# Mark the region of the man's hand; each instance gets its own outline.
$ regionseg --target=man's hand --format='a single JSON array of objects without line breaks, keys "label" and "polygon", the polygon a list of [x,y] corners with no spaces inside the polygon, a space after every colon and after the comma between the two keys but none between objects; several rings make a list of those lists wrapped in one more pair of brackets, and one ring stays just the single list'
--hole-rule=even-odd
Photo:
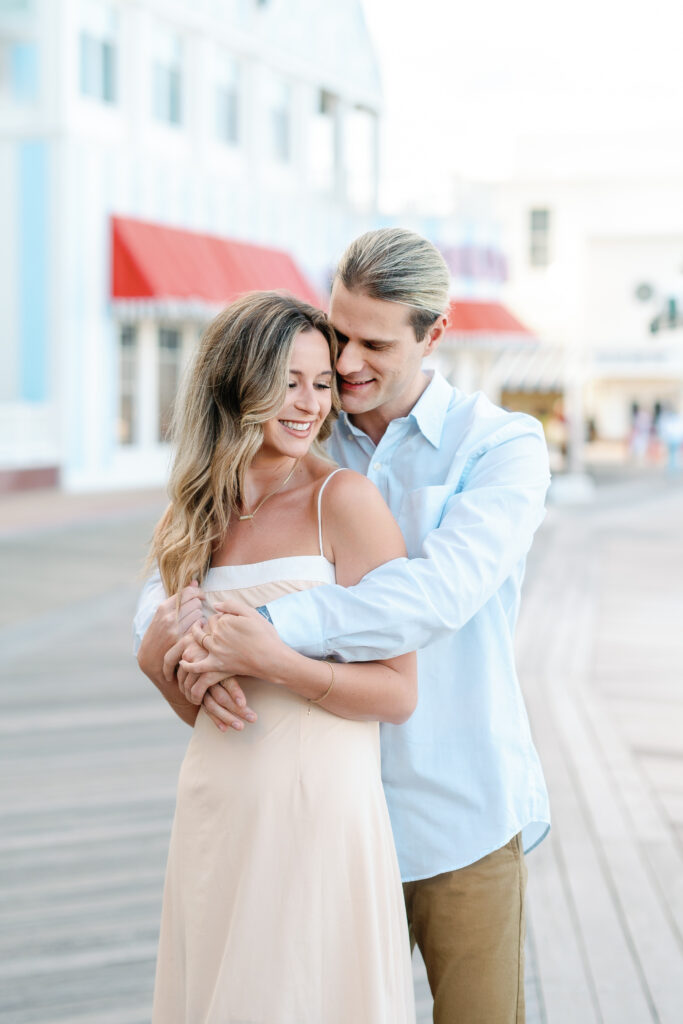
[{"label": "man's hand", "polygon": [[145,674],[159,685],[159,681],[164,680],[168,683],[173,681],[175,670],[183,649],[180,640],[191,627],[203,620],[202,602],[204,595],[197,582],[193,581],[189,586],[184,588],[180,596],[180,606],[177,610],[177,598],[174,594],[160,604],[142,640],[137,656],[140,667]]}]

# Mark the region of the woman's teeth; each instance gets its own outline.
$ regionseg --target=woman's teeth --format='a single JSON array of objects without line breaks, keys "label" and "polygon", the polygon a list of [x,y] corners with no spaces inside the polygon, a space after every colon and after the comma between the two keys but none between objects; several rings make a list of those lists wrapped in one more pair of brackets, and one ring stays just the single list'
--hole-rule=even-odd
[{"label": "woman's teeth", "polygon": [[292,421],[286,421],[282,420],[283,425],[289,429],[297,431],[303,433],[308,431],[311,426],[311,422],[305,423],[296,422]]}]

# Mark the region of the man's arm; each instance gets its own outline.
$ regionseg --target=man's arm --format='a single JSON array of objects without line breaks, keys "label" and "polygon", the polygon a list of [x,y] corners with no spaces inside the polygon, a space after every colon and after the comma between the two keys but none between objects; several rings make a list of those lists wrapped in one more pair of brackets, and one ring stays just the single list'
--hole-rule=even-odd
[{"label": "man's arm", "polygon": [[161,581],[160,573],[157,569],[145,582],[139,596],[133,623],[134,644],[133,653],[137,655],[144,636],[160,604],[168,598]]},{"label": "man's arm", "polygon": [[[187,641],[185,635],[195,622],[202,619],[202,593],[195,581],[181,592],[179,604],[175,594],[167,598],[158,573],[146,581],[140,596],[134,622],[134,646],[140,668],[156,686],[179,717],[188,724],[193,725],[197,711],[179,690],[175,676],[175,666]],[[171,672],[163,663],[170,655],[174,661]]]},{"label": "man's arm", "polygon": [[343,660],[369,660],[390,657],[428,645],[443,635],[463,627],[496,592],[526,554],[544,515],[544,501],[550,478],[546,446],[540,426],[529,419],[523,432],[481,454],[471,468],[463,490],[450,497],[442,523],[425,537],[420,558],[397,559],[371,572],[355,587],[324,586],[281,598],[267,605],[275,627],[284,642],[300,652],[320,659],[334,654]]},{"label": "man's arm", "polygon": [[[188,646],[192,640],[190,632],[193,625],[204,621],[202,602],[204,595],[195,580],[181,592],[179,607],[176,595],[167,598],[158,571],[145,582],[139,598],[134,623],[134,648],[139,666],[158,689],[179,717],[188,724],[193,725],[197,714],[197,705],[188,700],[179,686],[176,671],[180,657],[188,657]],[[236,679],[224,679],[224,673],[210,676],[212,684],[223,680],[220,705],[209,700],[205,708],[220,729],[229,724],[238,729],[242,728],[243,721],[254,721],[256,716],[248,704]],[[195,651],[194,656],[202,657],[206,652]]]}]

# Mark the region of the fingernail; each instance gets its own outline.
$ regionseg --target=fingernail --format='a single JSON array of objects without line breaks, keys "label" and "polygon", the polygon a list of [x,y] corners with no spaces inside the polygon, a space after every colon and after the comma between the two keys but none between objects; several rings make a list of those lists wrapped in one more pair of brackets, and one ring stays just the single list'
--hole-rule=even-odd
[{"label": "fingernail", "polygon": [[243,725],[241,722],[235,721],[231,723],[231,724],[234,729],[238,730],[238,731],[242,729]]},{"label": "fingernail", "polygon": [[256,715],[252,712],[250,712],[245,715],[246,720],[250,722],[254,722],[256,719]]}]

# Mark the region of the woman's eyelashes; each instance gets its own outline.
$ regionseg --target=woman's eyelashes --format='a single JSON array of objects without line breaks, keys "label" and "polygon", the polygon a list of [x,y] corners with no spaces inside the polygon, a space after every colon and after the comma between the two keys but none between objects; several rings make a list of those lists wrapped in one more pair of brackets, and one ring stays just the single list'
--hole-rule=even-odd
[{"label": "woman's eyelashes", "polygon": [[[327,383],[321,382],[315,382],[314,387],[318,390],[331,390],[331,385]],[[289,389],[293,389],[297,387],[298,382],[294,381],[290,381],[288,385]]]}]

